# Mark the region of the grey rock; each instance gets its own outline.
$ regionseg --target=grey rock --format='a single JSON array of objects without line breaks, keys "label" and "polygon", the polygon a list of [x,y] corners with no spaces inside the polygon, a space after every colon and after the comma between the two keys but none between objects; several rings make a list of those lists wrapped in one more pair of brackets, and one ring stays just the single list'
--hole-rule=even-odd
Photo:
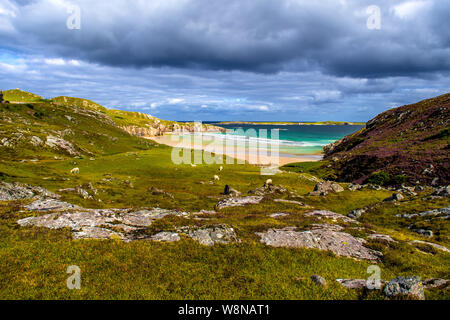
[{"label": "grey rock", "polygon": [[38,137],[36,136],[32,136],[30,139],[30,143],[34,146],[38,146],[42,145],[43,141]]},{"label": "grey rock", "polygon": [[319,182],[315,187],[313,192],[312,192],[308,194],[312,196],[321,195],[325,195],[331,192],[334,193],[339,193],[344,191],[344,188],[337,183],[333,182]]},{"label": "grey rock", "polygon": [[26,207],[24,208],[30,211],[59,211],[66,210],[81,209],[81,208],[72,204],[58,200],[54,199],[49,199],[45,200],[37,200],[28,205],[24,206]]},{"label": "grey rock", "polygon": [[422,283],[424,287],[424,289],[432,289],[436,288],[447,287],[449,284],[450,286],[450,280],[434,278],[432,279],[423,280]]},{"label": "grey rock", "polygon": [[353,289],[358,290],[365,289],[372,290],[377,289],[381,289],[386,283],[386,281],[380,279],[379,286],[377,288],[377,284],[372,282],[365,279],[336,279],[337,283],[338,282],[345,287],[349,289]]},{"label": "grey rock", "polygon": [[304,215],[308,217],[315,217],[319,219],[331,219],[332,221],[336,221],[340,220],[344,222],[351,223],[358,223],[357,221],[353,219],[348,217],[331,211],[323,210],[315,210],[305,213]]},{"label": "grey rock", "polygon": [[393,240],[389,235],[379,234],[372,234],[368,236],[368,239],[375,240],[379,240],[384,241],[390,243],[395,243],[398,241]]},{"label": "grey rock", "polygon": [[348,187],[349,190],[352,191],[356,191],[362,189],[362,186],[358,184],[350,184]]},{"label": "grey rock", "polygon": [[339,256],[349,257],[361,260],[369,260],[377,263],[382,255],[380,252],[364,247],[365,240],[353,236],[343,232],[337,232],[324,229],[317,229],[306,231],[297,231],[292,227],[288,227],[281,229],[270,229],[265,232],[257,233],[261,239],[261,243],[275,247],[306,248],[324,250],[329,250]]},{"label": "grey rock", "polygon": [[450,184],[449,186],[445,186],[438,188],[436,188],[432,195],[436,196],[445,197],[449,197],[450,195]]},{"label": "grey rock", "polygon": [[427,237],[431,237],[429,238],[433,237],[433,232],[431,230],[419,229],[411,229],[411,231],[412,231],[419,234],[424,236]]},{"label": "grey rock", "polygon": [[197,241],[202,245],[211,246],[217,243],[223,244],[227,244],[233,242],[240,242],[236,235],[234,229],[228,226],[224,225],[217,225],[204,228],[181,227],[178,232],[185,234],[193,239]]},{"label": "grey rock", "polygon": [[226,185],[224,189],[224,195],[225,195],[233,197],[239,197],[241,196],[241,192],[233,188],[232,188],[228,185]]},{"label": "grey rock", "polygon": [[80,154],[75,149],[73,145],[69,142],[61,138],[52,135],[48,135],[46,139],[45,145],[54,149],[59,149],[64,151],[73,156],[79,156]]},{"label": "grey rock", "polygon": [[333,231],[338,232],[344,230],[344,227],[343,227],[339,225],[323,223],[324,224],[313,224],[310,226],[311,230],[322,230]]},{"label": "grey rock", "polygon": [[287,213],[283,213],[279,212],[281,213],[275,213],[270,215],[270,217],[274,218],[278,218],[290,215]]},{"label": "grey rock", "polygon": [[60,196],[43,188],[29,185],[15,182],[14,183],[0,182],[0,201],[8,201],[30,199],[40,199],[51,198],[56,199],[60,198]]},{"label": "grey rock", "polygon": [[247,193],[258,196],[263,196],[271,194],[278,194],[289,193],[289,190],[280,185],[276,186],[271,183],[265,183],[262,187],[248,191],[250,192]]},{"label": "grey rock", "polygon": [[159,232],[151,237],[150,240],[152,241],[171,242],[176,242],[180,240],[182,238],[177,234],[179,233],[171,232]]},{"label": "grey rock", "polygon": [[357,209],[353,210],[347,215],[349,218],[356,219],[360,217],[360,216],[366,212],[366,210],[362,208],[361,209]]},{"label": "grey rock", "polygon": [[[85,209],[59,201],[51,200],[50,202],[46,201],[37,201],[28,208],[29,210],[44,211],[58,211],[37,217],[30,217],[18,220],[17,223],[21,226],[31,226],[44,227],[54,229],[71,228],[75,239],[82,239],[89,238],[102,239],[114,237],[126,240],[136,240],[136,231],[149,226],[156,220],[169,215],[174,215],[182,217],[188,217],[189,213],[157,208],[147,210],[133,211],[126,209]],[[122,230],[122,232],[115,231],[118,229]]]},{"label": "grey rock", "polygon": [[410,241],[409,244],[414,245],[414,244],[418,244],[427,245],[439,250],[446,252],[450,252],[450,250],[444,246],[434,243],[418,240],[412,240],[414,241]]},{"label": "grey rock", "polygon": [[401,297],[406,297],[419,300],[425,300],[424,292],[424,288],[422,282],[419,277],[397,277],[386,284],[383,291],[386,296],[390,298]]},{"label": "grey rock", "polygon": [[[168,192],[164,192],[166,191],[153,187],[152,186],[149,190],[152,194],[153,195],[161,195],[169,197],[173,199],[174,198],[173,194],[172,194]],[[130,184],[130,182],[127,183]]]},{"label": "grey rock", "polygon": [[305,207],[310,207],[308,206],[304,203],[299,201],[283,199],[275,199],[272,201],[280,203],[284,203],[293,204]]},{"label": "grey rock", "polygon": [[319,275],[313,275],[312,274],[311,279],[316,285],[322,286],[326,286],[327,284],[326,280],[322,277]]},{"label": "grey rock", "polygon": [[252,204],[256,204],[260,203],[263,199],[263,197],[261,196],[248,196],[246,197],[240,197],[232,198],[234,197],[224,199],[220,201],[216,204],[215,209],[218,210],[228,207],[242,206]]},{"label": "grey rock", "polygon": [[406,218],[408,219],[416,217],[422,217],[435,216],[433,217],[445,216],[450,215],[450,207],[443,207],[445,208],[436,209],[420,213],[416,214],[417,213],[411,214],[401,214],[395,216],[397,217]]},{"label": "grey rock", "polygon": [[404,196],[402,194],[398,193],[394,193],[392,196],[385,199],[383,201],[387,202],[400,201],[404,199]]}]

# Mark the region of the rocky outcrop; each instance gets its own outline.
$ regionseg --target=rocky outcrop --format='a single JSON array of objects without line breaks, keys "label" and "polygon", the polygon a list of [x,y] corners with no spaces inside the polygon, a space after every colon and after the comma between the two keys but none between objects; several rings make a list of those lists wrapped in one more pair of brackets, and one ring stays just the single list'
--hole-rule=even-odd
[{"label": "rocky outcrop", "polygon": [[54,229],[70,228],[72,230],[74,239],[81,239],[92,238],[96,239],[117,238],[125,240],[133,240],[143,238],[137,235],[140,229],[150,226],[155,220],[164,218],[165,216],[172,215],[183,217],[189,217],[188,213],[179,211],[156,208],[134,211],[130,209],[88,209],[82,208],[60,201],[41,201],[39,200],[26,207],[30,211],[57,211],[52,213],[36,217],[30,217],[18,220],[17,223],[22,226],[33,226]]},{"label": "rocky outcrop", "polygon": [[215,209],[218,210],[225,208],[230,207],[242,206],[252,204],[256,204],[260,203],[263,199],[263,197],[261,196],[249,196],[245,197],[233,197],[224,199],[220,201],[216,204]]},{"label": "rocky outcrop", "polygon": [[58,199],[60,196],[41,187],[32,186],[27,184],[23,184],[15,182],[15,183],[0,182],[0,201],[8,201],[28,199],[42,199],[49,198]]},{"label": "rocky outcrop", "polygon": [[227,244],[233,242],[240,242],[236,235],[234,229],[226,225],[217,225],[204,228],[182,227],[178,231],[185,234],[198,242],[203,245],[211,246],[217,243],[222,244]]},{"label": "rocky outcrop", "polygon": [[[380,287],[373,286],[373,282],[371,280],[361,279],[336,279],[341,285],[349,289],[353,289],[360,290],[364,289],[368,290],[381,289],[386,288],[384,292],[387,296],[393,298],[403,297],[424,300],[423,289],[427,290],[446,287],[450,284],[450,280],[436,278],[420,281],[420,277],[408,277],[406,278],[400,277],[390,281],[390,282],[380,279]],[[385,284],[389,284],[388,288]]]},{"label": "rocky outcrop", "polygon": [[348,233],[333,231],[326,227],[321,228],[317,228],[307,231],[296,231],[296,227],[288,227],[281,229],[270,229],[265,232],[257,233],[261,239],[261,243],[275,247],[306,248],[324,250],[329,250],[339,256],[349,257],[361,260],[367,260],[377,262],[382,255],[380,252],[364,247],[365,240],[354,237]]},{"label": "rocky outcrop", "polygon": [[403,297],[420,300],[425,300],[424,292],[424,288],[422,282],[419,277],[397,277],[386,284],[383,291],[386,296],[390,298],[396,298]]},{"label": "rocky outcrop", "polygon": [[356,220],[334,212],[325,210],[316,210],[305,213],[304,215],[308,217],[315,217],[319,219],[329,219],[335,222],[339,220],[343,222],[350,223],[358,223]]},{"label": "rocky outcrop", "polygon": [[37,200],[30,204],[25,206],[25,210],[26,209],[30,211],[42,211],[40,212],[49,211],[59,211],[77,209],[81,209],[81,208],[72,204],[54,199],[48,199],[44,200]]},{"label": "rocky outcrop", "polygon": [[46,139],[45,145],[51,148],[59,150],[62,150],[72,156],[79,156],[80,154],[71,143],[61,138],[52,135],[48,135]]},{"label": "rocky outcrop", "polygon": [[[412,240],[414,241],[410,241],[409,244],[414,245],[423,245],[431,247],[435,249],[440,250],[445,252],[450,253],[450,250],[444,246],[440,245],[435,243],[418,240]],[[418,248],[421,252],[422,251],[420,247]]]},{"label": "rocky outcrop", "polygon": [[444,187],[436,188],[432,195],[434,196],[445,197],[449,197],[450,195],[450,186],[442,186]]},{"label": "rocky outcrop", "polygon": [[393,195],[383,200],[385,202],[389,202],[400,201],[404,199],[404,196],[402,194],[398,193],[394,193]]},{"label": "rocky outcrop", "polygon": [[405,218],[409,219],[419,217],[435,217],[443,219],[447,219],[450,215],[450,207],[446,207],[444,208],[436,209],[420,213],[404,214],[399,214],[395,216],[398,217]]},{"label": "rocky outcrop", "polygon": [[314,196],[324,196],[328,194],[329,193],[339,193],[344,191],[344,188],[337,183],[333,182],[330,182],[326,181],[328,182],[321,182],[316,185],[313,192],[311,192],[307,195]]}]

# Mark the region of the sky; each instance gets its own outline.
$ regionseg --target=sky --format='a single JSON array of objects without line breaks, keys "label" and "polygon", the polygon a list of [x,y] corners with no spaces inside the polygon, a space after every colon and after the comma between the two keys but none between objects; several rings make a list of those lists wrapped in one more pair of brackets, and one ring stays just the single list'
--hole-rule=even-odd
[{"label": "sky", "polygon": [[185,121],[245,120],[252,121],[366,121],[388,109],[450,92],[450,1],[444,0],[246,0],[0,0],[0,89],[18,88],[49,98],[62,95],[86,98],[110,108],[148,113],[163,119]]}]

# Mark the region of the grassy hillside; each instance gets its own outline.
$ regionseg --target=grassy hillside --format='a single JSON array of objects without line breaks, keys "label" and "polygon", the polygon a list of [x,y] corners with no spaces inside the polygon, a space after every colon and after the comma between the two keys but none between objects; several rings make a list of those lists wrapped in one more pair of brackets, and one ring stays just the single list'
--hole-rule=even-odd
[{"label": "grassy hillside", "polygon": [[[399,276],[415,275],[424,278],[450,278],[450,254],[424,245],[419,248],[409,242],[413,240],[424,240],[450,248],[450,230],[448,220],[421,217],[411,220],[395,216],[450,206],[449,197],[430,197],[434,189],[427,188],[399,202],[383,202],[393,191],[365,189],[350,191],[347,184],[341,184],[345,191],[324,196],[308,196],[319,180],[311,174],[327,178],[332,168],[323,169],[316,164],[292,165],[292,172],[283,171],[271,177],[275,185],[281,185],[290,192],[270,194],[258,204],[213,211],[227,184],[246,195],[252,190],[262,186],[266,180],[258,167],[246,164],[185,164],[177,165],[172,162],[172,148],[130,135],[118,127],[109,110],[77,100],[57,100],[0,105],[0,182],[20,182],[43,187],[60,195],[62,200],[86,208],[118,208],[137,210],[153,207],[189,212],[189,217],[167,216],[145,228],[144,233],[150,235],[163,231],[173,231],[181,227],[205,227],[224,224],[233,228],[241,242],[205,246],[183,235],[179,242],[169,243],[141,240],[126,242],[114,238],[105,240],[74,240],[70,230],[39,227],[19,227],[17,219],[47,214],[25,208],[32,200],[0,201],[0,299],[355,299],[385,299],[379,291],[370,292],[347,289],[335,281],[342,278],[365,279],[371,262],[338,256],[331,252],[316,249],[271,247],[261,244],[257,233],[273,228],[294,227],[303,232],[320,223],[335,224],[349,234],[366,240],[366,246],[384,253],[379,263],[382,279],[389,280]],[[367,212],[354,224],[307,216],[306,212],[315,209],[324,209],[345,215],[351,211],[368,206]],[[81,290],[68,290],[66,286],[67,268],[70,264],[81,267]],[[426,299],[450,299],[448,288],[425,290]],[[433,239],[417,234],[410,228],[411,224],[433,231]],[[396,242],[388,243],[367,238],[374,233],[390,235]],[[310,278],[314,273],[323,276],[328,284],[324,287],[314,284]],[[116,121],[141,121],[140,114],[124,113],[125,118]],[[279,199],[301,201],[309,207],[290,202],[275,202]],[[81,186],[93,196],[87,197],[75,190]],[[270,215],[281,212],[287,215],[277,218]],[[210,211],[205,215],[194,215],[201,210]],[[79,168],[79,174],[69,173],[75,167]],[[153,193],[154,188],[162,189],[165,193]],[[56,140],[62,147],[52,145]]]},{"label": "grassy hillside", "polygon": [[450,93],[438,97],[387,111],[368,122],[365,128],[325,148],[325,159],[331,161],[337,177],[344,181],[366,181],[375,173],[383,172],[391,177],[403,175],[406,180],[413,184],[417,182],[429,185],[446,185],[450,183],[449,139],[450,121]]}]

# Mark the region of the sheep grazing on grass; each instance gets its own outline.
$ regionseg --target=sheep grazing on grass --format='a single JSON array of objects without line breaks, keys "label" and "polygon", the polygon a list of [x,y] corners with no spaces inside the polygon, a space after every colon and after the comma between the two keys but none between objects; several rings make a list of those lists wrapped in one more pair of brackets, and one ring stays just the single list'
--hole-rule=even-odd
[{"label": "sheep grazing on grass", "polygon": [[219,181],[220,180],[219,176],[215,175],[214,175],[213,179],[214,177],[214,181]]},{"label": "sheep grazing on grass", "polygon": [[79,174],[80,173],[80,169],[78,168],[74,168],[69,172],[72,174]]},{"label": "sheep grazing on grass", "polygon": [[265,186],[273,185],[273,183],[272,179],[267,179],[265,183]]},{"label": "sheep grazing on grass", "polygon": [[220,166],[219,169],[219,171],[222,171],[223,170],[223,166]]}]

